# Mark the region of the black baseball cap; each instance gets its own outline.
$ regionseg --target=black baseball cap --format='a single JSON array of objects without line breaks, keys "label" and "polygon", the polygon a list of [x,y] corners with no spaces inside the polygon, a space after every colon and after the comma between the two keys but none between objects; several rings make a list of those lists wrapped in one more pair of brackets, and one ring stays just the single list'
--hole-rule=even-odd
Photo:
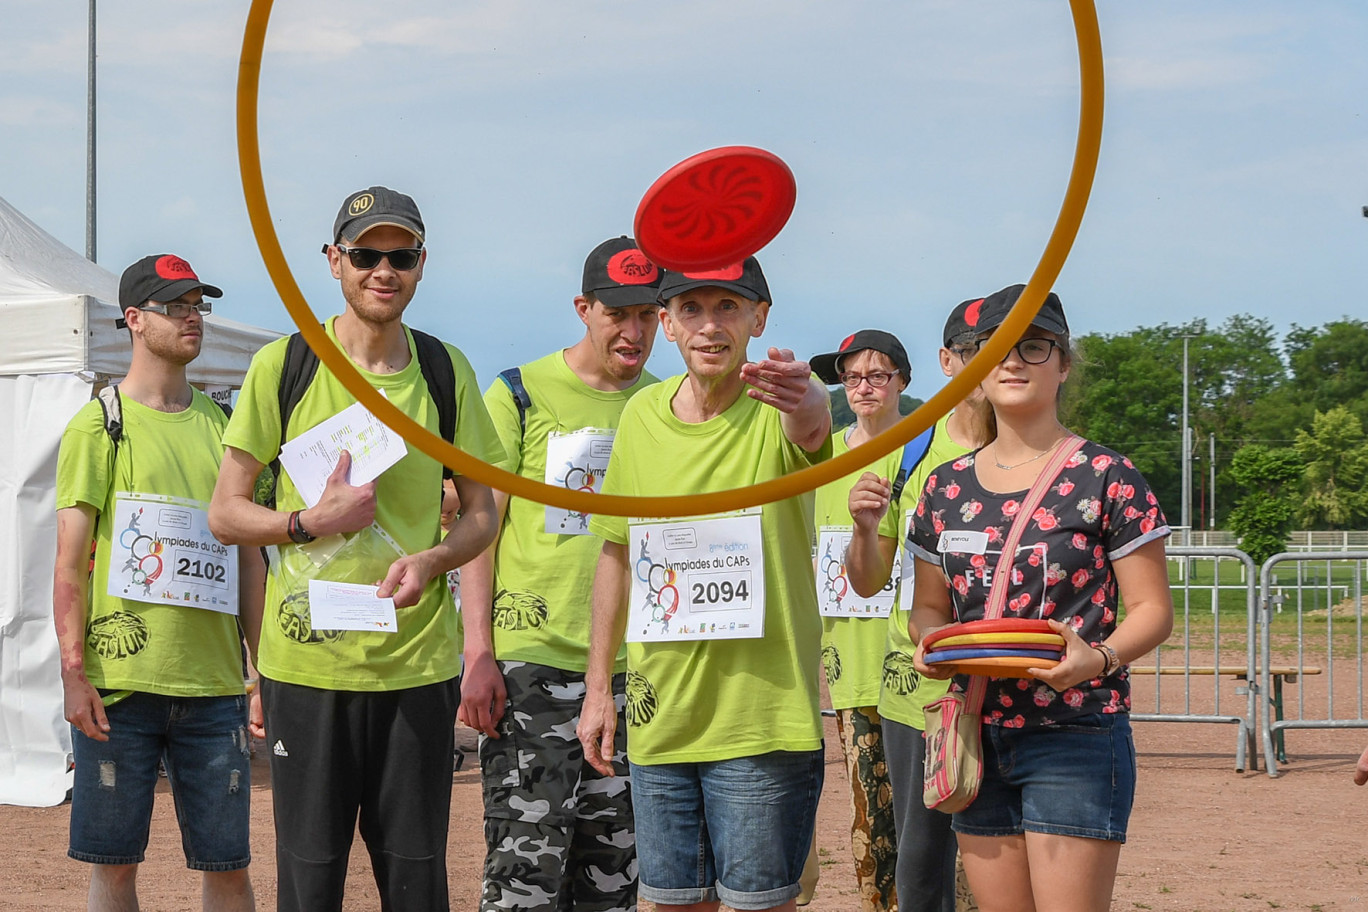
[{"label": "black baseball cap", "polygon": [[661,271],[638,247],[634,239],[625,235],[602,242],[591,251],[584,264],[582,294],[592,294],[606,306],[615,308],[646,304],[659,304],[658,294],[661,281]]},{"label": "black baseball cap", "polygon": [[[224,294],[220,288],[201,281],[187,261],[173,254],[148,255],[126,268],[121,277],[119,289],[119,303],[122,311],[130,307],[140,308],[150,301],[162,303],[171,302],[194,289],[200,289],[204,296],[218,298]],[[121,329],[123,321],[121,317],[116,323]]]},{"label": "black baseball cap", "polygon": [[[994,330],[1003,323],[1025,289],[1025,284],[1014,284],[983,298],[974,332],[981,333]],[[1049,292],[1040,309],[1031,321],[1031,325],[1061,335],[1067,335],[1069,330],[1060,299],[1055,293]]]},{"label": "black baseball cap", "polygon": [[839,373],[839,362],[844,356],[864,350],[870,350],[882,353],[891,359],[895,367],[905,380],[910,382],[911,369],[909,359],[901,342],[892,334],[881,330],[865,329],[846,337],[842,342],[837,351],[813,356],[808,362],[811,368],[826,385],[834,385],[840,382]]},{"label": "black baseball cap", "polygon": [[663,304],[675,296],[700,287],[719,287],[739,294],[749,300],[772,302],[768,286],[758,261],[753,255],[742,262],[712,270],[687,272],[664,271],[659,292],[659,301]]},{"label": "black baseball cap", "polygon": [[961,341],[962,337],[971,336],[976,333],[981,314],[981,309],[985,299],[980,297],[963,301],[953,309],[946,321],[943,333],[943,346],[948,349],[957,341]]},{"label": "black baseball cap", "polygon": [[374,186],[349,194],[342,204],[334,223],[333,238],[334,245],[343,240],[355,241],[372,228],[383,225],[398,227],[414,235],[420,245],[423,243],[425,230],[420,213],[413,199],[407,195],[382,186]]}]

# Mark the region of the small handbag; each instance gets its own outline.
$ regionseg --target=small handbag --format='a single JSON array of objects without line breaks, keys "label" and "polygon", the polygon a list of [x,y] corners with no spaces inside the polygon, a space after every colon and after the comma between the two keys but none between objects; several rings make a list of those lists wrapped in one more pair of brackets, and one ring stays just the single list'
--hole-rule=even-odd
[{"label": "small handbag", "polygon": [[[925,737],[926,749],[923,799],[926,807],[952,813],[968,807],[977,798],[983,770],[981,710],[987,687],[988,677],[974,674],[965,693],[950,692],[925,707]],[[1075,453],[1083,438],[1072,435],[1061,441],[1023,500],[1007,536],[994,575],[985,611],[986,619],[1000,618],[1004,613],[1011,568],[1016,550],[1031,518],[1047,491],[1054,483],[1067,460]]]}]

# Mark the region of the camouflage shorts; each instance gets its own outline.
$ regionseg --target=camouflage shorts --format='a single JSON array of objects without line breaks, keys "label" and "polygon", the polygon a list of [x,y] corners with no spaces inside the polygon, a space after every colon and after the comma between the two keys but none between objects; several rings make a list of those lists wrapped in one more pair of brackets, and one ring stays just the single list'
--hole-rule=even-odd
[{"label": "camouflage shorts", "polygon": [[585,689],[583,674],[530,663],[500,662],[508,697],[497,740],[481,736],[480,751],[487,849],[481,910],[574,910],[578,912],[610,912],[636,909],[637,871],[628,766],[626,762],[625,674],[613,677],[613,688],[619,716],[613,778],[605,778],[586,763],[575,730]]},{"label": "camouflage shorts", "polygon": [[895,882],[897,856],[891,785],[884,753],[881,718],[874,706],[837,710],[837,725],[850,779],[853,815],[852,842],[862,912],[890,912],[897,909]]}]

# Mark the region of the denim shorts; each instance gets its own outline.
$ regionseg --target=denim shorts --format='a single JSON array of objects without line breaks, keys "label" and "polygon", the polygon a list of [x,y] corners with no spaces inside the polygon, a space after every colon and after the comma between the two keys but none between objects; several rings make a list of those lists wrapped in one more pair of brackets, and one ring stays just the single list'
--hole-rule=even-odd
[{"label": "denim shorts", "polygon": [[250,762],[245,696],[182,698],[136,692],[106,709],[110,729],[107,743],[89,739],[73,726],[74,779],[68,856],[93,864],[136,864],[144,860],[158,777],[158,760],[164,761],[178,819],[187,866],[194,870],[217,872],[246,868],[250,861],[249,836]]},{"label": "denim shorts", "polygon": [[683,905],[720,900],[736,910],[759,910],[777,906],[800,895],[799,880],[811,842],[824,772],[824,751],[780,752],[719,761],[656,765],[630,764],[641,897],[656,903]]},{"label": "denim shorts", "polygon": [[968,808],[953,815],[953,830],[966,835],[1006,836],[1032,832],[1090,838],[1124,843],[1136,786],[1136,757],[1129,719],[1126,714],[1086,714],[1055,725],[1016,729],[995,725],[983,725],[984,774],[978,797]]}]

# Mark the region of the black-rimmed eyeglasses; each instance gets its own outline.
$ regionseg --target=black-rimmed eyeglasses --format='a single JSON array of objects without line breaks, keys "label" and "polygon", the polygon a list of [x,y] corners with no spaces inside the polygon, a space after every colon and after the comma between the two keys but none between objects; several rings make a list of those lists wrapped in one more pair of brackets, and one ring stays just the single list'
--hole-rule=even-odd
[{"label": "black-rimmed eyeglasses", "polygon": [[[1033,365],[1042,364],[1049,360],[1054,349],[1058,348],[1063,351],[1063,346],[1055,340],[1040,338],[1021,339],[1013,348],[1022,362]],[[989,340],[983,339],[975,342],[973,346],[973,353],[977,353]],[[1013,350],[1009,348],[1008,355]],[[1006,354],[1002,360],[1006,361]]]}]

